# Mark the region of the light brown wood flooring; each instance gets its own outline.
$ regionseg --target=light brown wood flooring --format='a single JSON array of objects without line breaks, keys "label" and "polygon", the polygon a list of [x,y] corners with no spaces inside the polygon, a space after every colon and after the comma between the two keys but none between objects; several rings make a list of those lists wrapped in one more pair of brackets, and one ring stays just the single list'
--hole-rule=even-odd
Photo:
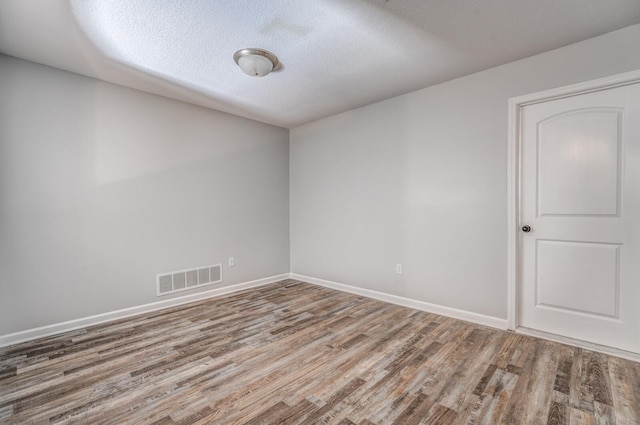
[{"label": "light brown wood flooring", "polygon": [[234,294],[0,349],[0,423],[51,424],[358,424],[614,424],[623,425],[640,424],[640,364],[519,334],[502,331],[290,280]]}]

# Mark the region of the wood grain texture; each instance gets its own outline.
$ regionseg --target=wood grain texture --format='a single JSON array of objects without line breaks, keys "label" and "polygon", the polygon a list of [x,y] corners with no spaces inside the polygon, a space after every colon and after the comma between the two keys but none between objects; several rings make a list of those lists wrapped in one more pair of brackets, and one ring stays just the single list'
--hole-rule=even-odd
[{"label": "wood grain texture", "polygon": [[338,424],[342,425],[401,424],[509,424],[599,424],[640,425],[640,364],[527,336],[501,331],[288,279],[272,285],[79,330],[0,349],[0,424]]}]

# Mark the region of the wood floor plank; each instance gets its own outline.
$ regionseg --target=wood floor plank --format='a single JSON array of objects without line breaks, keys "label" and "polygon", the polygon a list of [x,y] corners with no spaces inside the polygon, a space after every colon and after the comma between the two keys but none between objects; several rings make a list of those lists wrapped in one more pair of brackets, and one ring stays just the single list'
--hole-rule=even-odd
[{"label": "wood floor plank", "polygon": [[496,369],[487,385],[479,397],[480,398],[469,415],[465,415],[467,419],[464,423],[470,424],[487,425],[498,424],[507,408],[510,400],[515,388],[518,376],[502,369]]},{"label": "wood floor plank", "polygon": [[590,413],[579,410],[574,408],[570,408],[570,420],[569,425],[594,425],[596,424],[594,416]]},{"label": "wood floor plank", "polygon": [[536,341],[539,350],[534,364],[534,368],[529,381],[529,386],[527,390],[527,396],[531,401],[525,417],[525,423],[535,423],[534,421],[547,417],[552,405],[552,397],[553,391],[551,390],[554,386],[558,360],[557,351],[555,344],[548,341]]},{"label": "wood floor plank", "polygon": [[411,402],[393,422],[394,425],[417,425],[426,415],[434,404],[434,402],[430,400],[422,393],[418,393]]},{"label": "wood floor plank", "polygon": [[552,402],[549,411],[547,418],[546,425],[568,425],[567,416],[566,409],[567,411],[567,406],[556,402]]},{"label": "wood floor plank", "polygon": [[154,424],[158,425],[251,424],[332,424],[345,425],[422,424],[438,425],[551,424],[558,425],[599,424],[640,425],[640,364],[523,335],[506,332],[287,279],[271,285],[73,331],[0,349],[0,424]]},{"label": "wood floor plank", "polygon": [[634,403],[633,397],[629,395],[632,391],[637,391],[640,386],[640,369],[632,367],[630,363],[614,357],[608,357],[609,364],[610,380],[612,387],[613,404],[616,412],[621,412],[622,414],[616,416],[616,425],[625,425],[640,424],[640,403]]}]

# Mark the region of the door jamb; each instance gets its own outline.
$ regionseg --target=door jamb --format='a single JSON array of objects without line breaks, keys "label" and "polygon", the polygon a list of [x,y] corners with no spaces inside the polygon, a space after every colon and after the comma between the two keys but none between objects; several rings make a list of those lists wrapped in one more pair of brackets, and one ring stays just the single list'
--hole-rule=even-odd
[{"label": "door jamb", "polygon": [[517,319],[518,315],[519,261],[520,222],[521,164],[521,110],[524,106],[548,101],[632,84],[640,82],[640,69],[612,76],[515,97],[509,99],[508,104],[508,217],[507,221],[508,229],[508,249],[507,253],[508,265],[507,269],[508,277],[508,310],[507,325],[509,330],[516,330],[518,326]]}]

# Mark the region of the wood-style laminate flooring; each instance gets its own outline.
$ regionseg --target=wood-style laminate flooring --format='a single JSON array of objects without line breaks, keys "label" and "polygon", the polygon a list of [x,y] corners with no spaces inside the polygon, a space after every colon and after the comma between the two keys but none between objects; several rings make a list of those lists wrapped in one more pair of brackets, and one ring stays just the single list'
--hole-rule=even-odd
[{"label": "wood-style laminate flooring", "polygon": [[0,349],[0,423],[38,424],[363,424],[616,424],[621,425],[640,424],[640,364],[544,340],[498,330],[295,281],[289,280],[246,291]]}]

